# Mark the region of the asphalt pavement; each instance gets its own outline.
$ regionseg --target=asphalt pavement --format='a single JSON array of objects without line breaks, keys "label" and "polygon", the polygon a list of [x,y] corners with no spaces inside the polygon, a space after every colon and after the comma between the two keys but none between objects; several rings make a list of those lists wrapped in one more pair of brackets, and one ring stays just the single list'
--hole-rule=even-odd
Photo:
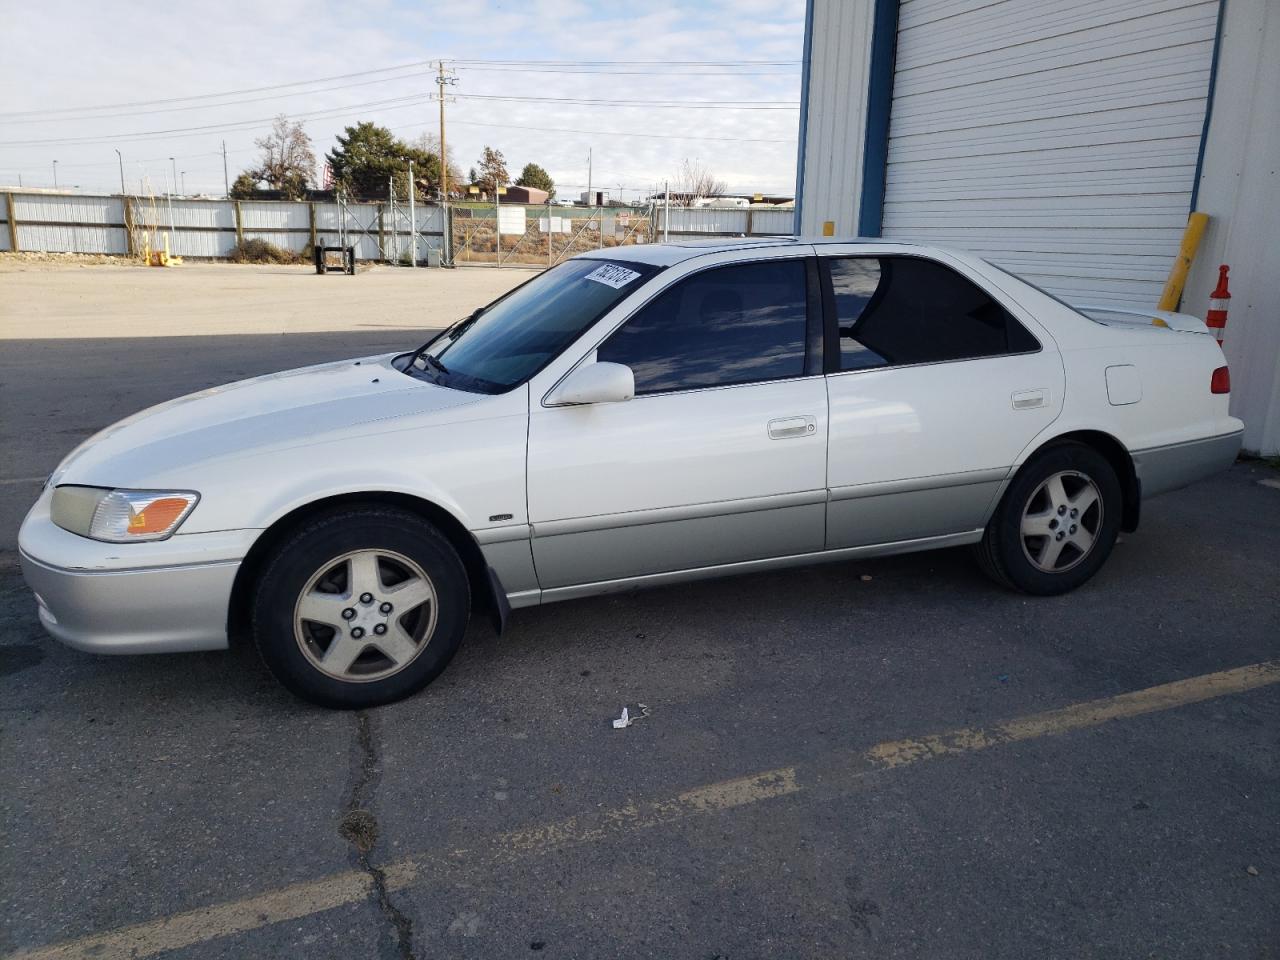
[{"label": "asphalt pavement", "polygon": [[[1074,595],[1034,600],[986,582],[962,550],[756,575],[517,611],[502,638],[475,622],[457,659],[430,689],[403,703],[363,713],[323,712],[277,687],[250,651],[116,658],[79,654],[46,638],[13,561],[14,531],[41,478],[78,439],[137,408],[207,385],[303,363],[394,349],[415,335],[370,330],[290,334],[7,341],[0,364],[5,465],[0,520],[0,956],[328,957],[985,958],[1280,958],[1280,471],[1257,462],[1146,504],[1141,530],[1125,536],[1101,574]],[[619,731],[609,721],[643,702],[650,715]]]}]

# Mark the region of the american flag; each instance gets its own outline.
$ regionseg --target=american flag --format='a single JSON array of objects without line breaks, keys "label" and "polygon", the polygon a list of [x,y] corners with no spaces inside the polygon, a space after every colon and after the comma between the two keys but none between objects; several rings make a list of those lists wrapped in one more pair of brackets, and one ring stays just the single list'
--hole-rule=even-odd
[{"label": "american flag", "polygon": [[322,189],[327,190],[332,189],[334,185],[334,180],[332,168],[329,162],[326,161],[323,166],[322,177]]}]

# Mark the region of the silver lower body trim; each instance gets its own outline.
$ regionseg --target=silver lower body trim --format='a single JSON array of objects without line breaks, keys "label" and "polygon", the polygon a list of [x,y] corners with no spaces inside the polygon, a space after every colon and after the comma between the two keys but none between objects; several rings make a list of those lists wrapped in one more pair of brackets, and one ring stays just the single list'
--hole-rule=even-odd
[{"label": "silver lower body trim", "polygon": [[1241,448],[1243,431],[1136,451],[1132,453],[1135,469],[1141,482],[1143,498],[1174,490],[1227,469],[1235,462]]},{"label": "silver lower body trim", "polygon": [[223,649],[228,645],[226,628],[230,595],[240,561],[105,571],[70,570],[46,564],[20,551],[20,562],[25,580],[36,595],[39,618],[48,633],[67,645],[87,652],[117,654],[184,652]]},{"label": "silver lower body trim", "polygon": [[541,592],[541,603],[551,602],[707,579],[868,557],[878,557],[973,544],[981,540],[984,530],[980,528],[959,533],[886,543],[872,544],[716,565],[580,584],[547,589]]}]

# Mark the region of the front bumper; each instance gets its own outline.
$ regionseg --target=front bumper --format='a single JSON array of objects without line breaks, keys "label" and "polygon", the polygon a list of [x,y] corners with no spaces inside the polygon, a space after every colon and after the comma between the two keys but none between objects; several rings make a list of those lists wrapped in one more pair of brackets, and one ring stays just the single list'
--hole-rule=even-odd
[{"label": "front bumper", "polygon": [[54,566],[19,552],[24,578],[35,594],[40,622],[53,637],[72,647],[89,652],[120,654],[175,652],[222,649],[228,645],[226,627],[229,602],[239,560],[193,565],[102,571],[71,570]]},{"label": "front bumper", "polygon": [[39,619],[49,633],[69,646],[90,652],[123,654],[223,649],[228,646],[227,625],[232,588],[243,557],[260,531],[236,530],[173,536],[166,540],[122,545],[90,540],[57,527],[49,517],[50,490],[45,490],[26,518],[19,533],[19,555],[24,578],[36,595]]}]

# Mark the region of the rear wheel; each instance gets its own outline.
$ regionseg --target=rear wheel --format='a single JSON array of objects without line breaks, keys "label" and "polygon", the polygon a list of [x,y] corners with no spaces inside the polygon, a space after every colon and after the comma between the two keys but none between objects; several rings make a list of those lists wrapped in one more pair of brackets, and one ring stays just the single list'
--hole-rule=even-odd
[{"label": "rear wheel", "polygon": [[996,580],[1012,588],[1039,595],[1052,595],[1072,590],[1091,578],[1107,559],[1118,535],[1122,505],[1121,485],[1114,470],[1102,455],[1082,443],[1063,443],[1041,452],[1020,471],[1005,493],[976,550],[981,567]]},{"label": "rear wheel", "polygon": [[327,707],[358,708],[390,702],[412,694],[433,680],[454,656],[465,630],[470,602],[466,572],[454,548],[432,525],[412,513],[376,507],[355,507],[312,519],[277,548],[258,583],[253,606],[253,635],[264,662],[281,683],[300,697]]}]

